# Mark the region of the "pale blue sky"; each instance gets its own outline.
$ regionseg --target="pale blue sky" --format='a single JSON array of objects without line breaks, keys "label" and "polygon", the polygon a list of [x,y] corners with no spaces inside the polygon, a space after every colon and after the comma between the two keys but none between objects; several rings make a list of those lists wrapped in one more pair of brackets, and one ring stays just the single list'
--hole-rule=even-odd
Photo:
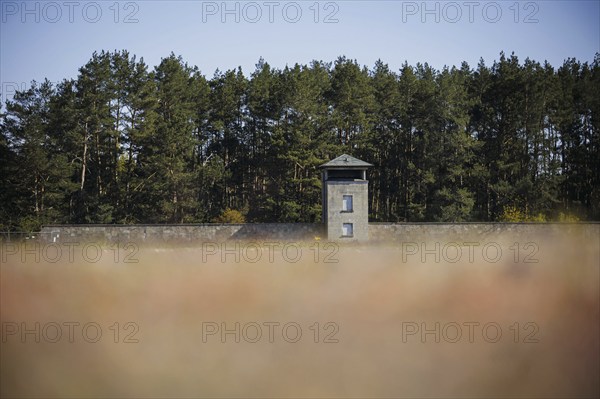
[{"label": "pale blue sky", "polygon": [[48,79],[54,82],[77,75],[77,70],[89,60],[93,51],[126,49],[154,66],[173,51],[210,78],[216,69],[226,70],[240,66],[249,76],[260,56],[276,68],[316,60],[333,61],[342,54],[370,68],[379,57],[397,71],[405,60],[413,66],[418,62],[427,62],[436,68],[468,62],[473,68],[482,56],[488,65],[498,58],[500,50],[508,54],[514,51],[521,61],[528,57],[541,62],[547,60],[556,68],[569,56],[589,62],[600,49],[600,0],[578,1],[428,1],[283,1],[229,2],[185,1],[13,1],[1,0],[0,5],[0,80],[3,100],[16,86],[27,87],[30,81]]}]

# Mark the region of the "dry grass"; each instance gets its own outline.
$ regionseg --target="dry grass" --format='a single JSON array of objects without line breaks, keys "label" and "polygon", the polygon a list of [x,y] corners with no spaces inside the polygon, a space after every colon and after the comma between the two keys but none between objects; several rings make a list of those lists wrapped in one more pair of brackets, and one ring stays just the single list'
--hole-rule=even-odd
[{"label": "dry grass", "polygon": [[[1,318],[5,330],[9,323],[32,323],[97,322],[102,328],[102,338],[96,343],[86,343],[77,327],[73,343],[68,343],[66,326],[59,343],[34,342],[34,336],[7,335],[3,330],[0,357],[0,392],[2,397],[420,397],[599,397],[600,237],[561,236],[532,238],[539,246],[538,263],[514,263],[510,237],[496,237],[504,252],[499,263],[485,262],[477,251],[473,264],[465,257],[458,263],[422,261],[415,255],[403,261],[400,245],[340,248],[336,264],[315,263],[307,247],[298,263],[285,262],[278,253],[273,264],[264,258],[258,263],[222,261],[215,255],[203,261],[200,248],[141,247],[137,264],[114,263],[108,250],[99,263],[91,264],[79,259],[54,263],[21,262],[18,257],[8,257],[0,268]],[[272,344],[264,326],[262,339],[258,343],[236,342],[231,334],[223,344],[218,334],[202,339],[202,322],[233,323],[296,322],[302,327],[302,338],[296,343],[287,343],[278,328]],[[478,322],[472,343],[464,326],[462,339],[455,344],[428,334],[424,343],[419,335],[402,337],[407,322],[426,323],[430,328],[452,322]],[[110,325],[119,321],[123,341],[126,321],[138,324],[137,343],[114,343]],[[311,326],[315,321],[321,324],[320,342],[324,339],[323,325],[330,321],[338,324],[337,343],[315,343]],[[493,321],[502,327],[502,337],[495,343],[485,342],[480,326]],[[526,322],[536,322],[538,343],[524,343]],[[515,343],[511,324],[520,323],[519,343]]]}]

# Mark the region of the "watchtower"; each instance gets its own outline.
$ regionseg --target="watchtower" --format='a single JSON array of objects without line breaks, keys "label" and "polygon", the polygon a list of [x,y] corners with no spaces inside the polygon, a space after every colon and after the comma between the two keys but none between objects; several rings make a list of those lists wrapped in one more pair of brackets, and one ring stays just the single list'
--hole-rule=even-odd
[{"label": "watchtower", "polygon": [[373,165],[346,154],[344,154],[320,166],[322,170],[322,222],[326,224],[328,239],[337,241],[341,240],[368,241],[368,182],[366,178],[366,170]]}]

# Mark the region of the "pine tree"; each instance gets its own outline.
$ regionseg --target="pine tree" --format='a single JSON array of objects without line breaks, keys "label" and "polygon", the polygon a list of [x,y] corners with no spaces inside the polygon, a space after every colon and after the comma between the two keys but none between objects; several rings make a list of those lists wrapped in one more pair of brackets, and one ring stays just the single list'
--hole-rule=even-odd
[{"label": "pine tree", "polygon": [[9,229],[18,226],[23,231],[37,231],[42,224],[64,222],[64,198],[67,187],[63,179],[69,170],[67,158],[57,150],[58,145],[50,130],[50,105],[54,90],[52,84],[47,80],[42,83],[33,82],[29,90],[15,92],[13,100],[7,102],[3,126],[3,144],[2,149],[10,163],[2,165],[6,190],[5,196],[12,200],[11,209],[4,211]]}]

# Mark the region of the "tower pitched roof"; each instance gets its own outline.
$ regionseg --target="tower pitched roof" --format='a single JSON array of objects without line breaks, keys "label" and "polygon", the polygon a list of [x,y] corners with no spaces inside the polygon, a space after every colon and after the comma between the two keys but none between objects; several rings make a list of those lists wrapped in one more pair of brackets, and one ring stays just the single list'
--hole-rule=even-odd
[{"label": "tower pitched roof", "polygon": [[359,169],[363,169],[374,166],[371,164],[366,162],[346,154],[342,154],[336,158],[324,164],[320,165],[320,168],[333,168],[337,169],[341,168],[344,169],[350,168]]}]

